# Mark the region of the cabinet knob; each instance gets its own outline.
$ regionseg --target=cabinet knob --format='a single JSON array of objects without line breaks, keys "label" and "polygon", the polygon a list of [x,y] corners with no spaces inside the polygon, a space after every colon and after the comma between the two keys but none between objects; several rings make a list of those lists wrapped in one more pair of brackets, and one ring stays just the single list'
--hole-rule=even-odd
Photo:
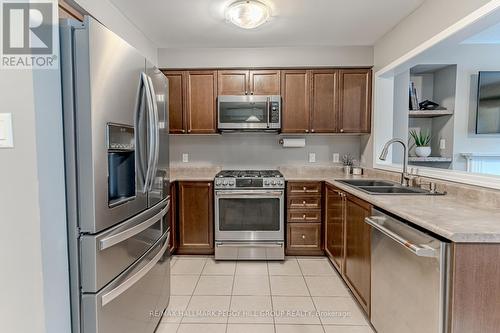
[{"label": "cabinet knob", "polygon": [[304,206],[306,205],[306,201],[304,201],[302,202]]},{"label": "cabinet knob", "polygon": [[309,133],[309,130],[307,129],[306,128],[305,133]]},{"label": "cabinet knob", "polygon": [[344,131],[344,129],[340,129],[340,132],[343,133]]},{"label": "cabinet knob", "polygon": [[307,187],[304,186],[303,189],[304,193],[305,191],[306,193]]},{"label": "cabinet knob", "polygon": [[192,130],[190,129],[186,132],[191,133]]},{"label": "cabinet knob", "polygon": [[248,95],[248,91],[245,91],[245,95]]},{"label": "cabinet knob", "polygon": [[302,235],[302,239],[306,239],[306,237],[303,233]]},{"label": "cabinet knob", "polygon": [[249,93],[252,95],[254,95],[254,92]]},{"label": "cabinet knob", "polygon": [[185,133],[186,131],[184,129],[180,132]]},{"label": "cabinet knob", "polygon": [[303,214],[302,218],[305,219],[306,219],[306,214]]},{"label": "cabinet knob", "polygon": [[313,129],[310,131],[313,133],[316,131]]}]

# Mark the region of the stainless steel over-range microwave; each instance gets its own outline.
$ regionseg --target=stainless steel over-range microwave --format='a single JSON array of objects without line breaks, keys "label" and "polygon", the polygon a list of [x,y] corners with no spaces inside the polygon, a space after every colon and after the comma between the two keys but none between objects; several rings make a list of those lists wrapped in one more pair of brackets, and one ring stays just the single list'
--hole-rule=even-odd
[{"label": "stainless steel over-range microwave", "polygon": [[218,97],[218,112],[217,116],[218,122],[218,130],[223,131],[281,131],[281,96],[273,95],[274,96],[254,95],[223,95]]}]

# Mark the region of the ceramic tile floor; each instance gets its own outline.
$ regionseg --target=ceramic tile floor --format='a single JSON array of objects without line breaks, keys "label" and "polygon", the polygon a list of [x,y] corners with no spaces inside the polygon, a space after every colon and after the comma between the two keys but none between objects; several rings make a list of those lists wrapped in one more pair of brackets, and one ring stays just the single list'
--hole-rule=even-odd
[{"label": "ceramic tile floor", "polygon": [[245,333],[249,332],[268,333],[373,333],[361,311],[342,281],[327,259],[322,257],[289,257],[283,262],[260,261],[216,262],[211,256],[173,256],[171,263],[172,271],[170,304],[155,333],[191,333]]}]

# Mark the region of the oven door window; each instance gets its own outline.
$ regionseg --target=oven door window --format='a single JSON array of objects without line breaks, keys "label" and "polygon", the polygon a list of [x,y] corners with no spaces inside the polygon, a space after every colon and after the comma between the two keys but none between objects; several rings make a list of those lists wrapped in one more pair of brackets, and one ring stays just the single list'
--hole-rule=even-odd
[{"label": "oven door window", "polygon": [[219,201],[219,227],[220,231],[280,231],[280,198],[257,198],[253,199],[241,198],[221,198]]},{"label": "oven door window", "polygon": [[221,123],[255,124],[266,124],[268,120],[267,106],[267,102],[221,102],[219,108],[219,119]]}]

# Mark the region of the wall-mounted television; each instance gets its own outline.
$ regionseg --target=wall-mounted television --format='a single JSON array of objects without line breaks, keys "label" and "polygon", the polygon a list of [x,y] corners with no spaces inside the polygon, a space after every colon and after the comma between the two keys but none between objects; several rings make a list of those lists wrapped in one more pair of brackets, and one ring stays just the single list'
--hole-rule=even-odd
[{"label": "wall-mounted television", "polygon": [[478,86],[478,100],[476,124],[476,134],[500,134],[500,71],[479,71]]}]

